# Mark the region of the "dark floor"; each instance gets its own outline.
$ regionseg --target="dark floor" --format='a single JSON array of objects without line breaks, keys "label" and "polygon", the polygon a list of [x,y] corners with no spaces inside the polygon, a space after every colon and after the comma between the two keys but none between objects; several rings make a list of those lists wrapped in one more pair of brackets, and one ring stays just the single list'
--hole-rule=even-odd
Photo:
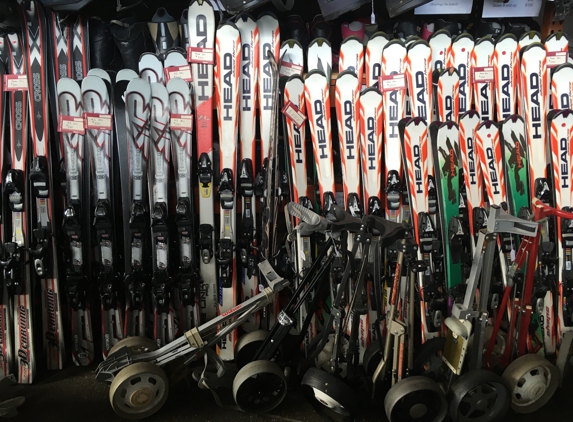
[{"label": "dark floor", "polygon": [[[0,400],[21,394],[27,401],[19,410],[18,421],[63,422],[122,421],[113,411],[108,400],[109,386],[95,381],[93,368],[69,367],[63,371],[40,374],[36,383],[30,386],[13,386],[2,392]],[[209,391],[200,390],[190,378],[189,383],[184,381],[172,387],[168,401],[158,413],[146,420],[150,422],[228,421],[245,422],[291,421],[326,422],[343,420],[330,413],[325,413],[318,404],[312,404],[299,392],[289,393],[283,403],[268,415],[251,415],[232,409],[233,402],[230,391],[219,391],[226,408],[218,407]],[[503,422],[573,422],[573,378],[569,377],[553,398],[543,409],[528,415],[517,415],[510,412]],[[355,421],[386,421],[383,409],[365,406]]]}]

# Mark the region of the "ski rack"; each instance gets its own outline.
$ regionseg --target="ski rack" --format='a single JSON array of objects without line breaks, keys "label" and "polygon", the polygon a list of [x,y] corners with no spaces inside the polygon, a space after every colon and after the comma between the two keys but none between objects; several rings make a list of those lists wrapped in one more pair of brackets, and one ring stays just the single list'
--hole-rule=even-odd
[{"label": "ski rack", "polygon": [[[460,375],[467,350],[467,345],[472,329],[472,320],[477,320],[477,329],[474,335],[473,348],[469,365],[470,370],[481,368],[485,330],[488,323],[488,301],[494,257],[499,233],[509,233],[521,236],[536,236],[539,224],[515,217],[502,210],[499,206],[491,205],[485,230],[480,231],[473,259],[470,275],[467,281],[466,291],[463,303],[455,303],[452,308],[452,316],[445,319],[445,323],[448,329],[442,359],[455,374]],[[473,311],[473,306],[480,275],[481,280],[478,310]],[[536,259],[529,259],[530,262],[536,263]]]},{"label": "ski rack", "polygon": [[[139,362],[152,362],[157,365],[162,366],[180,357],[184,357],[184,365],[189,364],[207,349],[212,347],[230,332],[238,328],[250,314],[260,310],[275,300],[278,292],[289,285],[290,281],[283,278],[277,274],[269,262],[265,260],[258,264],[260,273],[265,277],[267,285],[260,293],[199,327],[186,331],[184,335],[156,351],[141,354],[133,353],[129,347],[124,347],[109,355],[107,359],[98,365],[96,372],[96,379],[101,382],[111,383],[118,372],[131,364]],[[224,325],[223,329],[217,330]]]}]

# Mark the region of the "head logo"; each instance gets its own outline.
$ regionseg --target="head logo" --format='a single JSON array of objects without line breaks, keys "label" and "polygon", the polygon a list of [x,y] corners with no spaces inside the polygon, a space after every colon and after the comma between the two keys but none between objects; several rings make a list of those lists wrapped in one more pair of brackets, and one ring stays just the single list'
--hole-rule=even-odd
[{"label": "head logo", "polygon": [[426,94],[427,86],[426,82],[425,73],[421,71],[417,71],[415,74],[415,80],[417,108],[418,115],[415,117],[419,117],[423,119],[427,119],[426,110]]},{"label": "head logo", "polygon": [[398,137],[398,131],[397,133],[399,116],[398,115],[398,98],[397,100],[398,91],[391,91],[389,95],[389,104],[386,104],[386,110],[388,118],[389,127],[386,130],[386,134],[389,139],[396,138]]},{"label": "head logo", "polygon": [[561,163],[560,168],[561,188],[569,188],[569,174],[568,151],[568,145],[569,143],[567,138],[561,138],[559,142],[560,158]]},{"label": "head logo", "polygon": [[529,77],[528,86],[530,94],[529,100],[530,104],[529,104],[531,120],[531,133],[532,139],[542,139],[541,126],[541,120],[542,118],[540,110],[540,103],[539,99],[540,89],[540,78],[539,74],[535,73],[531,73]]},{"label": "head logo", "polygon": [[470,185],[477,185],[476,174],[476,170],[474,156],[474,142],[473,137],[467,137],[466,140],[467,153],[468,163],[469,179]]},{"label": "head logo", "polygon": [[481,87],[479,89],[481,99],[480,100],[480,111],[481,119],[484,121],[490,120],[490,99],[489,101],[490,93],[489,89],[490,87],[489,81],[485,83],[481,83]]},{"label": "head logo", "polygon": [[511,87],[511,73],[509,64],[504,64],[501,68],[501,110],[503,118],[507,118],[512,112],[511,95],[510,91]]},{"label": "head logo", "polygon": [[316,131],[316,139],[320,152],[319,159],[328,159],[329,157],[327,149],[327,144],[325,131],[324,114],[324,106],[321,99],[319,99],[314,101],[314,108]]},{"label": "head logo", "polygon": [[444,109],[446,113],[445,116],[445,121],[453,121],[453,100],[452,96],[448,95],[446,95],[444,99]]},{"label": "head logo", "polygon": [[416,193],[423,194],[422,186],[423,182],[422,177],[422,172],[420,160],[421,160],[421,151],[419,145],[413,145],[414,167],[415,180],[416,188]]},{"label": "head logo", "polygon": [[377,166],[376,165],[376,130],[375,119],[372,117],[367,117],[367,132],[368,150],[367,148],[368,154],[368,170],[376,170]]},{"label": "head logo", "polygon": [[[198,94],[197,97],[198,101],[204,101],[209,100],[211,93],[207,91],[209,80],[208,65],[203,63],[194,64],[194,72],[193,76],[196,81],[194,82],[195,90]],[[201,48],[205,48],[207,44],[207,35],[208,27],[206,15],[196,15],[195,36],[198,38],[197,47]]]},{"label": "head logo", "polygon": [[243,77],[241,81],[242,95],[242,111],[251,111],[252,103],[251,105],[252,95],[251,88],[252,90],[250,67],[251,69],[251,45],[248,43],[243,43],[242,46],[242,71]]},{"label": "head logo", "polygon": [[493,189],[493,194],[500,194],[499,187],[499,183],[497,170],[495,164],[495,158],[492,147],[488,147],[486,150],[486,157],[487,157],[490,176],[490,182]]},{"label": "head logo", "polygon": [[467,111],[467,98],[466,94],[467,78],[467,66],[463,63],[458,64],[459,84],[459,95],[458,99],[459,105],[459,113],[463,113]]},{"label": "head logo", "polygon": [[263,93],[261,101],[263,110],[272,110],[272,89],[273,91],[272,77],[269,59],[268,58],[268,53],[272,51],[270,43],[264,43],[262,50],[262,57],[259,59],[263,62],[262,71],[263,71],[262,90]]},{"label": "head logo", "polygon": [[344,124],[345,128],[344,132],[346,153],[346,158],[350,160],[356,159],[356,155],[354,155],[355,144],[354,139],[353,121],[354,117],[354,108],[351,100],[346,100],[343,105],[344,119]]},{"label": "head logo", "polygon": [[223,88],[223,120],[227,121],[231,121],[233,118],[232,114],[233,110],[233,55],[230,53],[225,53],[223,57],[223,69],[224,73],[223,77],[223,81],[225,85]]}]

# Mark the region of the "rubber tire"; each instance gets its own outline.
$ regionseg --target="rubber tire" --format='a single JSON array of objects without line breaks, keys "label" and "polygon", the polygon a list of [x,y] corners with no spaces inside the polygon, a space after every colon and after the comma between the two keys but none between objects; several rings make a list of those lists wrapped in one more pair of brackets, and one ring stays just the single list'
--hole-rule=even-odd
[{"label": "rubber tire", "polygon": [[[409,422],[414,419],[400,419],[396,417],[393,418],[392,412],[397,404],[406,396],[416,391],[429,390],[435,393],[440,405],[438,414],[432,420],[424,419],[425,422],[442,422],[446,417],[448,410],[447,400],[445,395],[438,384],[434,381],[428,378],[421,376],[413,376],[408,378],[403,379],[393,386],[388,392],[384,400],[384,407],[387,418],[391,422]],[[402,392],[403,389],[407,391]],[[412,390],[409,392],[406,390]]]},{"label": "rubber tire", "polygon": [[237,369],[240,369],[252,361],[254,355],[259,349],[270,332],[261,329],[244,334],[238,340],[236,344],[234,353]]},{"label": "rubber tire", "polygon": [[[233,397],[237,406],[246,412],[255,413],[265,413],[275,408],[281,404],[287,393],[287,381],[283,371],[281,369],[276,363],[264,360],[258,360],[249,363],[242,368],[236,375],[233,381]],[[240,392],[240,388],[243,387],[245,382],[251,382],[257,379],[257,374],[270,374],[276,376],[282,383],[282,391],[276,396],[274,401],[269,401],[266,406],[249,407],[239,402],[237,397]]]},{"label": "rubber tire", "polygon": [[[371,379],[378,365],[382,359],[383,349],[378,340],[373,340],[366,350],[363,356],[363,364],[364,370],[368,378]],[[379,379],[378,382],[382,382],[382,379]],[[385,341],[383,338],[383,342]]]},{"label": "rubber tire", "polygon": [[315,389],[330,397],[339,404],[339,408],[329,406],[326,402],[317,400],[320,403],[330,408],[335,412],[344,416],[351,416],[356,412],[358,405],[359,398],[355,394],[354,390],[347,385],[339,378],[317,368],[309,368],[306,372],[301,381],[301,385],[309,387],[316,400]]}]

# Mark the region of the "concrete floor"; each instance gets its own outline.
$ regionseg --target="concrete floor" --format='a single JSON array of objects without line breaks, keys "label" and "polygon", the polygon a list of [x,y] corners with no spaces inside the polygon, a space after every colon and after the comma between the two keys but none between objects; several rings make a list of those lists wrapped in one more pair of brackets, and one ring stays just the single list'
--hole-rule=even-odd
[{"label": "concrete floor", "polygon": [[[20,395],[26,397],[26,402],[19,410],[17,421],[69,422],[123,421],[113,411],[108,400],[109,386],[95,381],[93,368],[81,368],[71,366],[62,371],[41,373],[36,384],[29,386],[14,385],[0,393],[0,400]],[[152,422],[234,421],[239,422],[296,422],[300,421],[317,422],[342,422],[341,418],[309,400],[299,392],[289,393],[283,403],[269,414],[263,415],[253,415],[244,413],[232,408],[234,404],[230,390],[217,389],[226,408],[218,407],[209,391],[199,390],[190,377],[188,382],[184,380],[171,388],[168,400],[162,409],[155,415],[145,420]],[[542,421],[561,422],[573,422],[573,380],[570,376],[562,387],[543,409],[528,415],[518,415],[510,411],[503,422],[538,422]],[[375,405],[371,403],[363,405],[356,421],[386,421],[382,404]]]}]

